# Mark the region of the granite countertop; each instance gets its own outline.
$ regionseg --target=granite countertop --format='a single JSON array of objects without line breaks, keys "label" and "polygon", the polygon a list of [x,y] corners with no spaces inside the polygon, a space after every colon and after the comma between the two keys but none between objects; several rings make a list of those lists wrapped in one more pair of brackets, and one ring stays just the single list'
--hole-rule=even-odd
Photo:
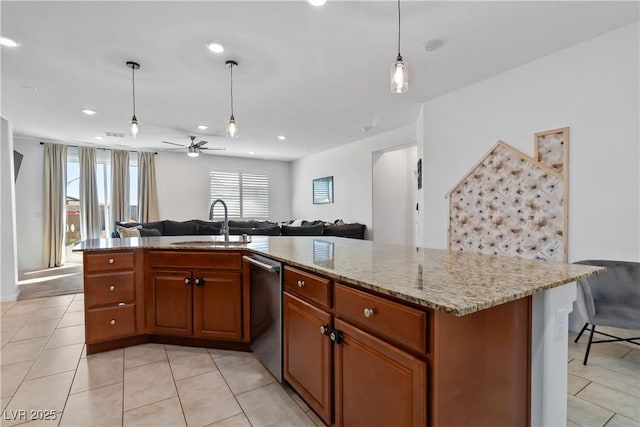
[{"label": "granite countertop", "polygon": [[354,285],[388,295],[426,307],[459,316],[465,315],[528,296],[545,289],[551,288],[593,275],[605,269],[598,267],[461,252],[383,244],[370,241],[324,236],[311,237],[295,236],[251,236],[251,243],[238,246],[204,246],[200,243],[175,245],[171,243],[190,241],[198,242],[215,240],[215,236],[167,236],[117,239],[99,239],[84,241],[75,246],[74,251],[93,251],[136,248],[186,250],[247,250]]}]

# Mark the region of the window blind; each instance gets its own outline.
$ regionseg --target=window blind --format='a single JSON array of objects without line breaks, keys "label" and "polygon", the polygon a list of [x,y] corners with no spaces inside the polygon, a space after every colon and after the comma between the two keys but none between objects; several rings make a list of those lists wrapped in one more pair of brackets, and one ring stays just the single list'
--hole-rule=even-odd
[{"label": "window blind", "polygon": [[[217,199],[221,199],[227,204],[229,218],[237,218],[269,219],[269,179],[267,175],[249,174],[234,172],[210,171],[210,196],[211,202]],[[214,212],[214,217],[217,219],[223,217],[223,207],[217,205]]]}]

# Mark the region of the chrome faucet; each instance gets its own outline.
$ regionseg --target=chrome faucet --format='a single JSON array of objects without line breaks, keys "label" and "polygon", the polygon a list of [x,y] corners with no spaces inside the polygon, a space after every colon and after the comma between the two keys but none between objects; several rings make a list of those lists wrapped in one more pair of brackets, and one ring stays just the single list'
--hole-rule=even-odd
[{"label": "chrome faucet", "polygon": [[228,209],[226,203],[221,199],[216,199],[210,204],[209,219],[210,221],[213,220],[214,213],[214,209],[215,205],[219,202],[221,203],[224,209],[224,220],[223,225],[220,231],[220,235],[224,235],[225,242],[229,242],[229,237],[228,214]]}]

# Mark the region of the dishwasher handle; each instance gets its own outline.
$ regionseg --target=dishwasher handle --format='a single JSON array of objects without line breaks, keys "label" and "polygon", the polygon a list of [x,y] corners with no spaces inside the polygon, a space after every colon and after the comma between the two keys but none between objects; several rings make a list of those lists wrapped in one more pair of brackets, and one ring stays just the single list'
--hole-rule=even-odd
[{"label": "dishwasher handle", "polygon": [[246,256],[243,256],[243,260],[248,262],[271,273],[276,273],[280,271],[280,265],[274,265],[263,262],[256,259],[252,257],[248,256],[244,255]]}]

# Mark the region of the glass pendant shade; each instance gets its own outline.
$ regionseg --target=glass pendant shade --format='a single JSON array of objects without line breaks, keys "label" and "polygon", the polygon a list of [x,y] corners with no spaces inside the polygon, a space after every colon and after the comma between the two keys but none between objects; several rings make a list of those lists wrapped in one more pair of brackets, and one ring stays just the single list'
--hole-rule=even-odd
[{"label": "glass pendant shade", "polygon": [[227,129],[226,129],[228,137],[233,138],[237,138],[238,134],[238,131],[235,119],[233,115],[231,115]]},{"label": "glass pendant shade", "polygon": [[408,86],[409,80],[407,64],[403,60],[402,56],[399,55],[396,59],[391,66],[390,78],[391,82],[391,92],[396,93],[402,93],[408,91]]},{"label": "glass pendant shade", "polygon": [[138,122],[136,117],[135,115],[132,117],[130,130],[132,135],[135,137],[136,137],[139,131]]}]

